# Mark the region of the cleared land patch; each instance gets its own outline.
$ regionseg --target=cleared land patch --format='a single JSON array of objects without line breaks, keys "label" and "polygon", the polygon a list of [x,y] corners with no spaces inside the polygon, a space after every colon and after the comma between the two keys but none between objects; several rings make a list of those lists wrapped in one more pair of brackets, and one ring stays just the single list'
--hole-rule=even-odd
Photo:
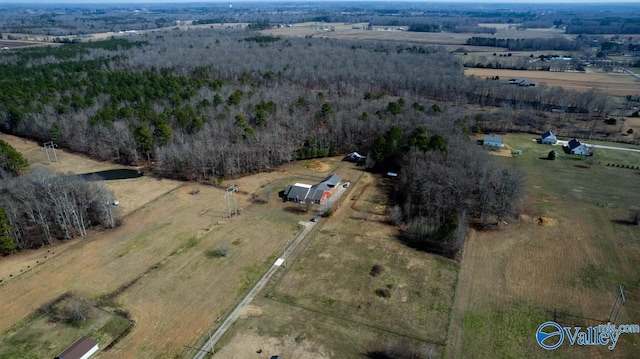
[{"label": "cleared land patch", "polygon": [[534,81],[537,86],[547,85],[558,86],[571,90],[582,91],[588,91],[592,89],[607,93],[614,96],[623,96],[636,93],[640,84],[640,80],[632,76],[625,73],[604,73],[588,72],[584,73],[574,72],[525,71],[497,69],[475,68],[465,68],[465,74],[469,76],[473,75],[482,78],[493,77],[498,76],[502,79],[506,80],[512,78],[524,77]]}]

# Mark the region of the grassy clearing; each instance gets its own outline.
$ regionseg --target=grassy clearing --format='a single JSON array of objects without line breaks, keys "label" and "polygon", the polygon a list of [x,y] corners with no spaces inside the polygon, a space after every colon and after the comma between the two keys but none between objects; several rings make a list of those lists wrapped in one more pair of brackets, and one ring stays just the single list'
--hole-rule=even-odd
[{"label": "grassy clearing", "polygon": [[561,350],[550,352],[541,349],[535,341],[531,328],[536,328],[548,319],[545,312],[521,303],[513,303],[508,306],[485,311],[470,311],[464,314],[462,325],[465,334],[463,338],[464,346],[461,357],[486,358],[495,358],[496,353],[500,353],[500,358],[564,358],[569,356],[566,352]]},{"label": "grassy clearing", "polygon": [[[87,315],[87,319],[79,324],[70,324],[60,321],[52,321],[51,315],[47,313],[36,314],[29,317],[6,333],[0,341],[0,358],[5,359],[37,359],[54,357],[81,336],[88,336],[97,341],[101,349],[105,347],[132,325],[130,320],[92,305],[89,305]],[[65,304],[64,300],[56,306],[62,308]]]}]

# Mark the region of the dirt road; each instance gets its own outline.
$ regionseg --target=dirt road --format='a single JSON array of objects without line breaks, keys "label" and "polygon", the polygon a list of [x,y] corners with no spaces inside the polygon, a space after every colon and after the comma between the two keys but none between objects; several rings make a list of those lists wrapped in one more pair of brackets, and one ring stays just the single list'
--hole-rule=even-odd
[{"label": "dirt road", "polygon": [[307,221],[300,221],[299,224],[305,227],[303,231],[299,233],[295,240],[286,248],[282,255],[270,268],[229,315],[222,324],[192,358],[197,359],[202,359],[213,353],[213,349],[215,345],[237,319],[246,306],[250,304],[255,297],[264,287],[269,280],[287,258],[297,247],[308,234],[316,223]]}]

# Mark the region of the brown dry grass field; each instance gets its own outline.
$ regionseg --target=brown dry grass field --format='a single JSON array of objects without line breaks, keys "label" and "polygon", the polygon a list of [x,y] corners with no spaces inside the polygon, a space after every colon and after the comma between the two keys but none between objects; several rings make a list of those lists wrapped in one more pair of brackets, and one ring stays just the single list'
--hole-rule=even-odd
[{"label": "brown dry grass field", "polygon": [[[112,231],[93,233],[85,238],[78,238],[49,247],[0,258],[0,295],[3,299],[3,309],[0,313],[0,332],[4,332],[21,321],[44,303],[68,291],[94,300],[125,289],[107,304],[130,312],[136,324],[131,333],[110,351],[100,355],[107,357],[114,355],[126,358],[165,358],[185,355],[185,346],[193,344],[207,331],[217,318],[225,313],[260,272],[261,266],[271,260],[298,231],[296,223],[309,215],[282,210],[283,204],[274,199],[267,204],[258,206],[251,203],[250,195],[261,187],[290,175],[285,170],[234,180],[241,191],[238,202],[243,214],[230,220],[226,218],[227,206],[223,191],[209,186],[198,186],[199,194],[191,195],[194,185],[146,176],[128,180],[105,181],[115,191],[127,216],[124,225]],[[117,167],[58,150],[58,161],[48,164],[45,153],[35,143],[3,134],[3,139],[24,153],[33,166],[46,166],[62,172],[86,173]],[[229,257],[222,259],[211,258],[205,254],[221,244],[229,246]],[[297,171],[320,179],[327,174],[300,165]],[[335,169],[340,162],[335,160],[331,166],[322,166],[325,171]]]},{"label": "brown dry grass field", "polygon": [[640,90],[640,79],[625,73],[612,73],[589,72],[584,73],[572,72],[527,71],[509,70],[496,69],[466,68],[464,73],[469,76],[476,76],[482,78],[498,76],[502,79],[525,77],[535,81],[537,86],[547,85],[564,87],[568,90],[583,91],[588,91],[592,89],[607,93],[613,96],[623,96],[636,93]]},{"label": "brown dry grass field", "polygon": [[[395,238],[396,228],[387,224],[385,190],[391,184],[390,180],[355,169],[348,175],[352,183],[341,204],[331,218],[321,219],[310,240],[298,258],[285,266],[254,304],[223,339],[217,352],[222,358],[247,359],[279,354],[286,358],[314,359],[327,358],[363,358],[370,352],[384,349],[390,342],[428,348],[439,356],[443,352],[458,268],[454,262],[408,248]],[[384,273],[375,277],[369,273],[375,263],[385,267]],[[376,290],[389,290],[389,298],[377,295]]]},{"label": "brown dry grass field", "polygon": [[539,29],[517,30],[504,26],[498,26],[498,30],[495,35],[485,34],[459,33],[413,32],[398,30],[393,27],[374,27],[374,30],[366,30],[368,23],[356,23],[352,24],[338,23],[325,23],[308,22],[294,24],[290,27],[285,27],[274,29],[264,30],[263,33],[275,36],[288,36],[301,37],[308,36],[355,40],[394,41],[408,42],[426,45],[443,46],[452,51],[463,46],[467,52],[503,52],[504,48],[499,48],[465,45],[466,40],[474,36],[483,36],[501,38],[532,38],[541,37],[546,38],[560,36],[571,38],[576,37],[572,35],[563,35],[558,29]]},{"label": "brown dry grass field", "polygon": [[[310,181],[320,180],[333,171],[349,179],[346,164],[337,159],[327,159],[320,161],[306,161],[284,166],[280,171],[260,174],[234,180],[240,191],[237,197],[241,215],[228,220],[224,191],[210,186],[189,184],[145,176],[129,180],[106,181],[107,185],[113,188],[128,214],[122,226],[110,231],[93,233],[87,237],[59,243],[50,247],[0,258],[0,295],[3,299],[3,309],[0,313],[0,334],[28,324],[25,319],[43,304],[67,292],[101,303],[108,311],[117,308],[128,311],[135,323],[131,332],[109,351],[100,353],[96,357],[151,358],[182,358],[194,354],[191,349],[219,318],[224,316],[299,230],[297,223],[310,215],[281,202],[275,194],[288,184],[288,178],[305,178]],[[48,163],[46,156],[35,143],[3,134],[3,139],[24,153],[34,166],[47,166],[63,172],[85,173],[117,167],[58,150],[58,162]],[[230,252],[226,258],[213,258],[208,254],[220,245],[228,246]],[[252,198],[266,194],[270,197],[266,203],[256,202]],[[191,193],[196,187],[200,191],[195,196]]]},{"label": "brown dry grass field", "polygon": [[[527,197],[520,220],[486,232],[470,231],[461,266],[438,257],[409,249],[395,239],[395,228],[387,224],[385,191],[391,183],[336,158],[290,163],[273,172],[244,177],[229,183],[238,184],[241,215],[227,220],[223,190],[198,184],[199,194],[190,194],[196,185],[164,180],[156,184],[164,190],[137,202],[139,209],[130,212],[121,228],[0,259],[0,295],[4,300],[0,320],[0,334],[20,326],[41,304],[68,291],[93,300],[114,294],[104,305],[106,309],[120,308],[130,312],[135,322],[133,330],[111,349],[96,357],[151,358],[186,358],[219,317],[223,317],[299,230],[296,223],[311,215],[275,197],[289,182],[319,180],[333,171],[352,183],[335,215],[321,221],[291,261],[280,271],[218,345],[216,357],[245,359],[277,354],[298,358],[358,358],[392,343],[417,346],[446,357],[543,357],[549,354],[537,346],[534,339],[535,327],[555,315],[566,324],[589,325],[607,318],[615,297],[615,286],[624,281],[634,288],[640,285],[640,233],[625,222],[630,210],[639,209],[637,172],[597,164],[590,169],[569,156],[553,162],[539,160],[550,148],[533,143],[528,135],[510,135],[505,142],[511,147],[525,150],[518,158],[496,157],[508,165],[516,165],[527,173]],[[59,150],[60,162],[49,165],[37,144],[13,137],[2,136],[39,166],[61,166],[64,170],[93,171],[111,167]],[[565,347],[551,354],[560,357],[599,357],[612,354],[601,348]],[[633,289],[629,297],[639,299],[623,308],[619,323],[639,323],[640,291]],[[640,155],[600,150],[599,160],[639,166]],[[627,334],[612,353],[614,357],[629,357],[640,340]],[[206,254],[222,244],[229,246],[228,258],[212,258]],[[383,265],[386,272],[375,278],[369,273],[374,263]],[[136,189],[135,181],[156,180],[146,176],[132,180],[129,186]],[[380,289],[388,290],[388,298],[375,294]],[[151,183],[139,182],[145,189]]]}]

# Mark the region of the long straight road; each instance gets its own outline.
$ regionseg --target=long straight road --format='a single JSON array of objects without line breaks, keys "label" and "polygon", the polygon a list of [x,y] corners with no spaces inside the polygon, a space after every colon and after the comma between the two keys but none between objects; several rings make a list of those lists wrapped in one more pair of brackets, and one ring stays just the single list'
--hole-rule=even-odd
[{"label": "long straight road", "polygon": [[207,355],[211,354],[215,345],[235,321],[239,316],[242,311],[255,297],[264,287],[269,280],[287,258],[297,247],[308,234],[316,223],[307,221],[301,221],[298,223],[305,227],[304,229],[284,251],[282,255],[269,269],[225,320],[222,324],[192,358],[197,359],[204,359]]}]

